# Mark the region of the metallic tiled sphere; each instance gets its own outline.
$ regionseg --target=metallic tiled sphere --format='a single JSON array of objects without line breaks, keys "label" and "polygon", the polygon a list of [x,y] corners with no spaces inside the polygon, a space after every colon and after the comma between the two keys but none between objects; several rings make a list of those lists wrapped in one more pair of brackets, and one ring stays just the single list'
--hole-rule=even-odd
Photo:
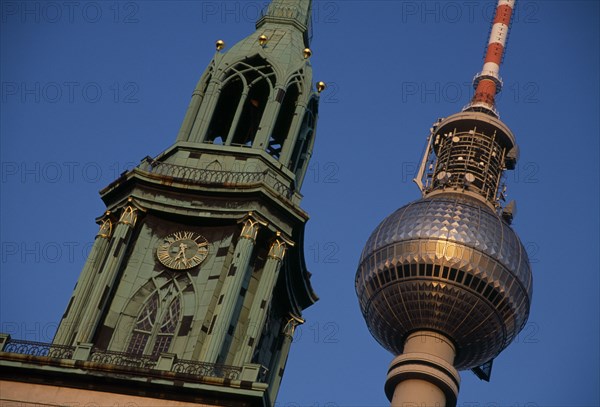
[{"label": "metallic tiled sphere", "polygon": [[411,332],[424,329],[438,331],[453,340],[457,349],[455,367],[459,369],[473,368],[498,355],[513,339],[523,327],[528,317],[532,291],[532,275],[526,251],[516,234],[502,218],[479,200],[462,194],[446,193],[418,200],[399,209],[388,217],[377,227],[368,240],[362,253],[356,277],[356,289],[363,315],[372,334],[385,348],[395,354],[402,353],[404,341]]}]

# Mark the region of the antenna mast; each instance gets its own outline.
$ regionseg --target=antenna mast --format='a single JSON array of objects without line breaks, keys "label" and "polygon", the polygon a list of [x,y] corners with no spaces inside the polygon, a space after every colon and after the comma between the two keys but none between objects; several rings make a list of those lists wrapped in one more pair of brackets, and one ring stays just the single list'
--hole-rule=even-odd
[{"label": "antenna mast", "polygon": [[514,8],[515,0],[499,0],[496,9],[493,21],[482,71],[476,75],[473,81],[475,93],[470,103],[462,110],[467,111],[482,111],[498,118],[498,114],[495,108],[495,95],[501,91],[502,87],[502,81],[499,74],[500,66],[503,59],[507,39]]},{"label": "antenna mast", "polygon": [[382,345],[396,356],[389,367],[385,389],[393,407],[409,405],[456,407],[460,381],[459,370],[472,369],[480,379],[490,380],[492,360],[508,346],[525,325],[529,314],[532,291],[532,273],[525,248],[510,225],[516,212],[515,202],[503,206],[506,188],[502,184],[504,170],[515,169],[519,151],[514,134],[498,117],[495,107],[495,97],[502,88],[499,70],[502,61],[515,0],[500,0],[497,5],[483,67],[474,79],[475,94],[470,103],[460,112],[439,120],[431,128],[425,152],[415,181],[423,193],[422,198],[401,207],[380,223],[366,243],[359,262],[355,283],[362,313],[372,334]]}]

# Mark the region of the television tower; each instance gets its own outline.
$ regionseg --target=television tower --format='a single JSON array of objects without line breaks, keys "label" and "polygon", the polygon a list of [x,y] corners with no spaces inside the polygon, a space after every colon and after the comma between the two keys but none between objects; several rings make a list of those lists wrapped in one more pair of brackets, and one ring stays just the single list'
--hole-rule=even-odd
[{"label": "television tower", "polygon": [[514,202],[505,204],[504,171],[515,169],[519,151],[513,133],[499,118],[495,105],[495,95],[503,88],[499,73],[515,0],[498,0],[483,68],[474,78],[475,95],[462,112],[438,120],[431,129],[425,153],[415,180],[422,193],[422,198],[401,207],[380,223],[368,240],[361,255],[355,282],[361,309],[370,331],[382,346],[396,355],[389,368],[384,391],[394,407],[413,403],[420,406],[455,406],[460,384],[458,370],[471,369],[482,379],[489,380],[492,361],[520,332],[527,320],[532,296],[532,276],[528,257],[524,247],[510,225],[517,209]]}]

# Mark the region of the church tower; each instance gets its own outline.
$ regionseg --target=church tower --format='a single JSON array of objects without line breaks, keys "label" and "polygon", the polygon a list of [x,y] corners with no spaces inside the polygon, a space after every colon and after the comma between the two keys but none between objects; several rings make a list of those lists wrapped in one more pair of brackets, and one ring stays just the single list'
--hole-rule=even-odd
[{"label": "church tower", "polygon": [[254,33],[228,49],[222,40],[216,42],[216,53],[194,90],[175,143],[155,158],[148,157],[99,192],[108,210],[98,219],[99,231],[49,350],[71,349],[72,358],[85,361],[90,373],[95,364],[134,367],[142,377],[150,371],[159,371],[186,387],[186,378],[211,388],[200,400],[211,405],[216,400],[241,400],[252,405],[273,405],[283,374],[295,326],[303,322],[301,311],[319,299],[312,290],[303,255],[303,235],[308,216],[300,207],[300,191],[314,144],[320,92],[326,85],[319,81],[314,92],[310,62],[311,0],[275,0],[264,10]]}]

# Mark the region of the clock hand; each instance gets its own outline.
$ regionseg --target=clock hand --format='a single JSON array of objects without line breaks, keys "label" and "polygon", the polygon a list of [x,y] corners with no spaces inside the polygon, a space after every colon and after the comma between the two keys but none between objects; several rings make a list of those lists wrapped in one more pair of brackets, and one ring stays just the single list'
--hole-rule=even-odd
[{"label": "clock hand", "polygon": [[175,256],[175,260],[180,260],[178,259],[183,258],[184,262],[187,262],[187,259],[185,255],[185,250],[188,248],[186,244],[182,243],[179,246],[180,249],[176,257]]}]

